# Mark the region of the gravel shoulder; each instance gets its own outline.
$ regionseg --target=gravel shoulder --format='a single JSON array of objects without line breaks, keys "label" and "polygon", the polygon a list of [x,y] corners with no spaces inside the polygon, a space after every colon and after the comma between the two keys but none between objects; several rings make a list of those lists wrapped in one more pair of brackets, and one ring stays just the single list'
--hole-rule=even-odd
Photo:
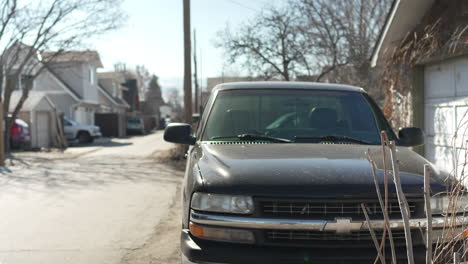
[{"label": "gravel shoulder", "polygon": [[162,218],[158,225],[156,226],[152,235],[141,247],[129,251],[123,258],[121,264],[157,264],[161,263],[174,264],[181,264],[179,243],[181,226],[180,215],[181,210],[180,187],[178,187],[175,198],[171,204],[168,214]]}]

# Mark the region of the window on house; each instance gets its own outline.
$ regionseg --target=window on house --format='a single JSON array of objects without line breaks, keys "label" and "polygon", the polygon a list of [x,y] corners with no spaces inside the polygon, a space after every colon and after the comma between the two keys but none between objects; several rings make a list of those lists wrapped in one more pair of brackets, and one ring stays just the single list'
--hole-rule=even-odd
[{"label": "window on house", "polygon": [[[27,88],[28,82],[32,81],[33,82],[33,76],[31,75],[21,74],[21,75],[17,77],[15,84],[15,90],[23,90]],[[29,87],[29,89],[33,89],[34,84],[35,83],[31,83],[31,87]],[[10,78],[15,78],[14,75],[10,75]]]},{"label": "window on house", "polygon": [[112,92],[113,97],[117,97],[117,86],[114,82],[113,85],[113,94]]},{"label": "window on house", "polygon": [[95,84],[95,73],[93,68],[91,67],[89,70],[89,80],[91,84]]},{"label": "window on house", "polygon": [[[33,76],[31,75],[26,75],[22,74],[20,78],[20,86],[22,90],[27,89],[28,89],[32,90],[34,86]],[[30,87],[27,86],[30,85]]]}]

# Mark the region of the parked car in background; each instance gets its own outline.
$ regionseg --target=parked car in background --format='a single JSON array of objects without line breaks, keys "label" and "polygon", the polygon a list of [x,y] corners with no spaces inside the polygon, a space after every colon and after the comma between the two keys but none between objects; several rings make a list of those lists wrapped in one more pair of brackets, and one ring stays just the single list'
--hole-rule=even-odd
[{"label": "parked car in background", "polygon": [[10,130],[10,146],[15,149],[23,148],[27,148],[30,146],[31,142],[31,137],[29,127],[27,123],[20,119],[16,119]]},{"label": "parked car in background", "polygon": [[130,134],[139,134],[143,135],[146,134],[145,125],[144,126],[144,121],[142,118],[136,117],[129,117],[127,120],[127,133]]},{"label": "parked car in background", "polygon": [[[189,124],[171,123],[165,130],[164,139],[169,142],[192,145],[189,150],[182,194],[183,203],[181,241],[183,263],[374,263],[376,251],[364,214],[365,209],[370,216],[376,233],[381,238],[385,226],[376,191],[372,170],[365,154],[371,152],[376,160],[382,160],[380,131],[386,131],[390,139],[396,141],[402,187],[407,197],[416,263],[423,263],[425,259],[425,229],[419,229],[427,224],[424,214],[424,164],[431,166],[431,195],[439,194],[447,189],[447,175],[409,147],[424,144],[424,134],[420,128],[402,128],[395,134],[379,107],[363,89],[344,85],[286,82],[225,83],[215,88],[195,134]],[[407,263],[402,217],[393,183],[389,191],[390,222],[396,247],[398,263]],[[432,243],[436,243],[443,231],[444,213],[448,210],[447,195],[432,196],[433,228]],[[465,219],[457,223],[456,234],[463,234]],[[379,162],[380,189],[384,189],[382,166]],[[467,195],[457,212],[464,215]],[[389,250],[389,243],[385,243],[385,250]],[[456,235],[462,240],[464,235]]]},{"label": "parked car in background", "polygon": [[93,140],[102,136],[99,126],[89,125],[82,125],[75,121],[65,117],[64,120],[64,129],[65,137],[69,140],[77,140],[81,143],[91,143],[95,141]]}]

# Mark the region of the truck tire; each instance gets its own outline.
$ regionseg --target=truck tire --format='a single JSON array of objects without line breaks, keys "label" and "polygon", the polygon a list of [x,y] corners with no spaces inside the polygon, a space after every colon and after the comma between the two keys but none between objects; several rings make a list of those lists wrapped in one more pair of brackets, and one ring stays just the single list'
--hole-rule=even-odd
[{"label": "truck tire", "polygon": [[92,143],[94,140],[90,135],[89,133],[85,131],[80,131],[82,132],[79,132],[77,137],[80,144],[88,143]]}]

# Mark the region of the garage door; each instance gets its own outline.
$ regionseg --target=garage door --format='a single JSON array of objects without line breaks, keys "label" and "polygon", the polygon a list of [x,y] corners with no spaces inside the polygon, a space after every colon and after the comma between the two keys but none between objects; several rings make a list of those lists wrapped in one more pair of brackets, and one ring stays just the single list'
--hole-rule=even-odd
[{"label": "garage door", "polygon": [[[468,140],[468,57],[463,57],[428,66],[425,67],[425,126],[426,138],[425,153],[427,158],[443,169],[453,173],[455,164],[459,164],[466,159],[464,157],[465,148],[454,148],[454,146],[461,146],[461,142]],[[453,140],[457,134],[457,142]],[[454,156],[459,161],[455,161]]]},{"label": "garage door", "polygon": [[36,113],[37,121],[37,135],[36,135],[38,147],[42,147],[47,148],[51,146],[51,137],[50,124],[50,120],[49,113],[45,112],[38,112]]}]

